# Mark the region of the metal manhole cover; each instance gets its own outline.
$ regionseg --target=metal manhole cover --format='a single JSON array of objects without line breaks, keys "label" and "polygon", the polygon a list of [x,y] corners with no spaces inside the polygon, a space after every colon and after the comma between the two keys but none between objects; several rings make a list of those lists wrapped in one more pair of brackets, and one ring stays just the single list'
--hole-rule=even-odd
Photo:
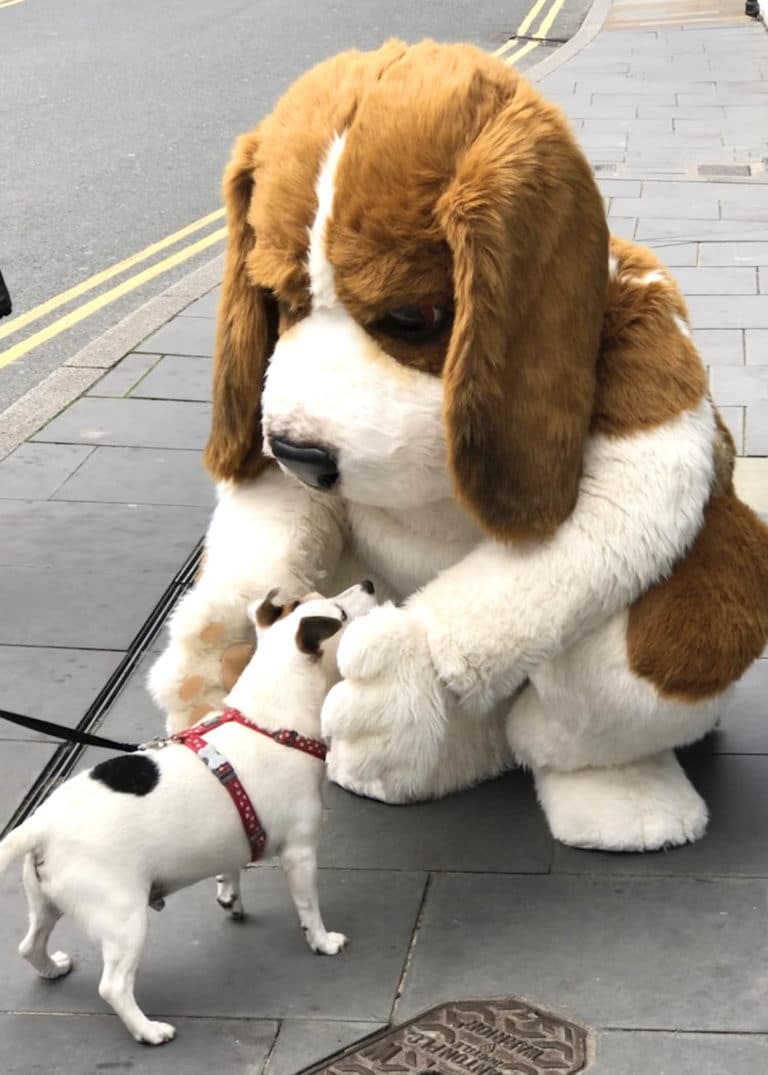
[{"label": "metal manhole cover", "polygon": [[306,1070],[304,1075],[438,1075],[542,1075],[546,1073],[573,1075],[586,1069],[588,1061],[588,1031],[583,1027],[535,1007],[516,997],[489,1000],[468,1000],[443,1004],[398,1027],[383,1031]]}]

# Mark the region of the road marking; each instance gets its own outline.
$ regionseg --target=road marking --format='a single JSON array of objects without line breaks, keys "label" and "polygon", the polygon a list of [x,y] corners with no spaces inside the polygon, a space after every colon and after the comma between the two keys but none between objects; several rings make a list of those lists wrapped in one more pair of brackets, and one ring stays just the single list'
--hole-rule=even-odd
[{"label": "road marking", "polygon": [[4,325],[0,326],[0,340],[17,332],[31,323],[145,260],[189,235],[222,218],[225,212],[223,208],[203,217],[182,228],[163,239],[151,245],[24,313]]},{"label": "road marking", "polygon": [[[546,0],[537,0],[518,27],[513,37],[493,53],[504,60],[508,65],[512,65],[545,42],[540,40],[528,41],[520,47],[516,48],[519,38],[527,34],[533,22],[546,4]],[[535,33],[537,38],[545,38],[566,0],[555,0],[542,20]]]},{"label": "road marking", "polygon": [[3,352],[0,352],[0,368],[7,366],[42,344],[47,342],[99,310],[167,271],[182,263],[225,237],[227,229],[224,227],[216,231],[122,282],[122,283],[103,293]]}]

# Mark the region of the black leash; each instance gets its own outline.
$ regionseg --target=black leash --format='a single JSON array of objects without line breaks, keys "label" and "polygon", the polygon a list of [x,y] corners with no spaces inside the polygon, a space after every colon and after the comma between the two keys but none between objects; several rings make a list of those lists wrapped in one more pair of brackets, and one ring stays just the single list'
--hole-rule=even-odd
[{"label": "black leash", "polygon": [[135,752],[140,748],[138,744],[123,743],[83,731],[76,728],[70,728],[60,724],[26,716],[0,708],[0,718],[9,722],[39,733],[81,745],[107,748],[126,753]]}]

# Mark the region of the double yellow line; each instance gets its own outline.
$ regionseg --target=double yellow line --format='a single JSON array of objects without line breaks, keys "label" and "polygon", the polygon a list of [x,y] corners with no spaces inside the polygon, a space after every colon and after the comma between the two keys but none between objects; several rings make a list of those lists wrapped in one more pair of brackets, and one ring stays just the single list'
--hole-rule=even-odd
[{"label": "double yellow line", "polygon": [[[111,303],[222,240],[226,234],[226,227],[221,227],[124,280],[119,284],[91,299],[0,353],[0,368],[5,367]],[[224,208],[207,215],[41,304],[0,326],[0,340],[12,335],[130,269],[145,262],[161,251],[204,229],[224,217]]]},{"label": "double yellow line", "polygon": [[528,41],[519,48],[514,47],[518,44],[519,39],[528,36],[545,39],[566,0],[554,0],[535,31],[530,33],[534,21],[546,6],[547,0],[536,0],[512,37],[494,53],[511,66],[545,42],[540,40]]},{"label": "double yellow line", "polygon": [[11,7],[23,2],[23,0],[0,0],[0,9]]}]

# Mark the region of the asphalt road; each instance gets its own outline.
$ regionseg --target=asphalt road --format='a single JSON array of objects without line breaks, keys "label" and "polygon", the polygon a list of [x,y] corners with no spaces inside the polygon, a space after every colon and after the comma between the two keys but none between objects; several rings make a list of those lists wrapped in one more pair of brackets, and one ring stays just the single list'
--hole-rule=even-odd
[{"label": "asphalt road", "polygon": [[[254,125],[298,73],[326,56],[347,47],[375,47],[390,36],[471,41],[492,50],[502,45],[526,17],[533,0],[304,0],[0,0],[0,265],[14,301],[14,318],[220,207],[219,180],[235,136]],[[117,282],[106,284],[0,341],[0,411],[113,323],[222,250],[222,240],[3,367],[2,353]],[[564,40],[578,29],[590,0],[566,0],[547,33]],[[527,33],[534,33],[557,0],[546,0]],[[549,47],[540,45],[519,62],[521,68],[544,57]],[[224,224],[219,220],[180,244],[189,244]]]}]

